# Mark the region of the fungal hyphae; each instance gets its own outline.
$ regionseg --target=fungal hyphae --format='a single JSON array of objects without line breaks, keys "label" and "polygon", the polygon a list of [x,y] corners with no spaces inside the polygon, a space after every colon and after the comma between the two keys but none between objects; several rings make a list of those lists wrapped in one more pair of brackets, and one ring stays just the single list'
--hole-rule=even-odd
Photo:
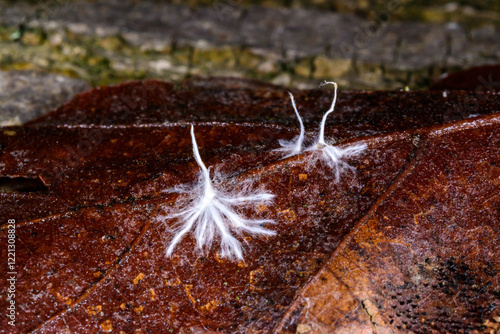
[{"label": "fungal hyphae", "polygon": [[[194,236],[198,247],[202,252],[206,249],[210,248],[214,240],[218,239],[220,243],[220,257],[243,260],[243,254],[241,243],[233,234],[241,236],[244,232],[255,235],[273,235],[277,233],[262,226],[267,223],[275,223],[271,220],[265,219],[249,219],[244,217],[238,212],[238,208],[245,206],[271,202],[275,195],[265,192],[252,191],[247,187],[238,192],[230,191],[221,187],[221,190],[216,188],[208,170],[201,159],[194,133],[194,128],[192,125],[191,134],[194,157],[201,170],[198,183],[193,189],[194,199],[188,208],[169,217],[178,219],[181,223],[167,249],[167,256],[172,255],[174,249],[187,233],[194,229]],[[234,185],[226,185],[234,189]]]},{"label": "fungal hyphae", "polygon": [[[321,122],[319,134],[317,139],[313,145],[305,149],[305,151],[312,151],[312,159],[315,160],[319,158],[327,164],[334,172],[337,182],[340,178],[341,172],[346,169],[353,170],[353,167],[343,160],[344,158],[353,157],[363,152],[366,148],[366,144],[359,144],[347,146],[334,146],[326,142],[324,136],[327,116],[334,111],[337,97],[337,91],[338,85],[334,82],[329,82],[325,81],[320,86],[328,84],[334,84],[334,97],[329,110],[324,115]],[[277,150],[288,153],[283,157],[286,158],[298,154],[302,151],[302,146],[304,138],[304,128],[302,120],[297,110],[293,96],[290,92],[293,107],[301,125],[301,131],[299,136],[295,139],[291,141],[287,141],[279,140],[281,148]]]},{"label": "fungal hyphae", "polygon": [[320,131],[316,142],[306,150],[309,151],[313,151],[315,155],[319,153],[321,159],[334,171],[337,182],[340,178],[341,172],[346,169],[353,170],[353,167],[342,159],[356,156],[363,152],[366,148],[366,144],[360,144],[345,146],[334,146],[325,142],[324,133],[327,116],[334,111],[337,97],[337,91],[338,85],[334,82],[329,82],[325,81],[320,85],[333,84],[334,86],[334,97],[330,108],[324,115],[320,127]]},{"label": "fungal hyphae", "polygon": [[282,147],[276,150],[279,151],[285,152],[284,159],[300,153],[302,151],[302,147],[304,139],[305,132],[303,122],[297,109],[294,98],[291,92],[289,93],[293,108],[298,119],[300,124],[300,132],[299,136],[294,139],[290,141],[280,139],[279,142]]}]

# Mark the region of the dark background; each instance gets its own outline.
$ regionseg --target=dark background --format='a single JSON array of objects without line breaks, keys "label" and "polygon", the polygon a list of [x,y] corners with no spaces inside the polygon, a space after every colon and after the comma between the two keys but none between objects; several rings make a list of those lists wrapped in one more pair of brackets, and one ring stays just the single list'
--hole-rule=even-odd
[{"label": "dark background", "polygon": [[500,1],[488,0],[476,1],[380,0],[330,1],[315,0],[247,1],[236,0],[148,1],[117,0],[111,1],[10,1],[0,0],[0,69],[7,72],[0,72],[0,124],[16,124],[60,104],[75,93],[91,86],[111,84],[133,79],[157,78],[177,82],[187,77],[206,76],[230,76],[250,78],[295,88],[315,88],[323,79],[336,80],[342,89],[424,89],[443,74],[478,65],[500,63]]}]

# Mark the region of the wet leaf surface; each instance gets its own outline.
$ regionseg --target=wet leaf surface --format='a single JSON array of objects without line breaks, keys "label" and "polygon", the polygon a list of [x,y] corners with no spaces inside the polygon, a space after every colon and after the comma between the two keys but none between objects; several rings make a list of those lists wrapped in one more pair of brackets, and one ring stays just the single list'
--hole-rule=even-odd
[{"label": "wet leaf surface", "polygon": [[[344,173],[339,183],[326,165],[312,159],[310,151],[284,160],[276,150],[279,139],[293,139],[299,129],[285,89],[244,80],[191,80],[177,87],[153,80],[99,88],[79,95],[56,111],[24,126],[0,129],[0,177],[5,188],[17,180],[44,187],[23,187],[1,193],[0,212],[5,220],[0,236],[3,245],[7,245],[7,219],[16,219],[17,318],[13,333],[46,333],[149,332],[300,333],[353,331],[358,332],[487,332],[499,330],[500,183],[500,97],[496,93],[440,92],[340,92],[335,114],[327,122],[326,136],[344,145],[364,142],[369,149],[348,161],[356,171]],[[174,188],[195,183],[200,171],[193,158],[189,128],[193,123],[203,162],[224,176],[219,186],[234,189],[249,184],[277,195],[272,205],[251,207],[244,210],[249,217],[275,219],[276,236],[258,238],[242,234],[246,261],[230,261],[217,255],[217,244],[206,254],[199,253],[191,236],[182,240],[171,259],[164,254],[178,221],[164,217],[189,205],[189,195]],[[327,90],[293,91],[312,144],[323,113],[330,107],[332,92]],[[1,295],[0,308],[7,309],[8,301]],[[0,275],[5,278],[7,266],[1,266]],[[0,328],[10,328],[4,316]]]},{"label": "wet leaf surface", "polygon": [[445,89],[452,90],[462,90],[475,92],[488,91],[500,91],[500,65],[486,65],[473,67],[468,69],[450,73],[433,83],[430,88],[433,90],[441,90]]}]

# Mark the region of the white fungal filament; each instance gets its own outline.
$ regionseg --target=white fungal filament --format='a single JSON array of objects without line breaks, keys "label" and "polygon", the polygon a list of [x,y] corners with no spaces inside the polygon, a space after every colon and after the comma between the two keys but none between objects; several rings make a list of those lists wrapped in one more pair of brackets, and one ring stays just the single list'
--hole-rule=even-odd
[{"label": "white fungal filament", "polygon": [[[338,84],[334,82],[324,81],[320,86],[330,84],[334,85],[334,97],[330,107],[323,116],[320,126],[319,134],[316,142],[310,147],[305,150],[308,151],[314,151],[312,157],[313,159],[320,158],[333,170],[337,181],[340,179],[340,175],[343,170],[348,169],[352,171],[355,169],[342,159],[358,155],[366,149],[366,145],[362,144],[344,147],[334,146],[326,143],[325,138],[325,128],[328,115],[333,112],[336,104]],[[305,134],[303,122],[297,110],[293,95],[289,92],[293,107],[296,115],[299,120],[301,130],[299,136],[291,141],[279,140],[281,146],[278,150],[286,153],[285,158],[301,153]],[[318,156],[315,152],[319,153]]]},{"label": "white fungal filament", "polygon": [[297,109],[293,95],[290,91],[289,93],[293,108],[298,119],[300,124],[300,132],[299,136],[292,140],[288,141],[280,139],[279,141],[281,148],[277,151],[282,151],[286,153],[285,158],[301,153],[305,134],[305,131],[302,119]]},{"label": "white fungal filament", "polygon": [[311,151],[316,151],[321,153],[320,158],[334,171],[336,180],[339,181],[341,172],[346,169],[353,171],[355,169],[342,159],[355,156],[363,152],[366,148],[366,144],[360,144],[344,147],[334,146],[326,143],[324,137],[325,126],[327,117],[334,110],[336,102],[338,85],[334,82],[329,82],[325,81],[320,86],[328,84],[334,84],[334,97],[330,108],[324,115],[320,126],[320,130],[317,141],[317,142],[306,150]]},{"label": "white fungal filament", "polygon": [[337,91],[338,85],[336,84],[338,83],[325,81],[319,85],[321,87],[328,84],[333,84],[334,86],[334,98],[331,105],[330,109],[324,114],[320,127],[320,130],[317,144],[322,145],[326,145],[324,138],[324,132],[327,116],[332,112],[333,112],[336,102],[337,96]]},{"label": "white fungal filament", "polygon": [[232,231],[241,236],[243,231],[252,234],[275,235],[274,231],[266,229],[261,226],[266,223],[275,223],[271,220],[265,219],[248,219],[241,216],[234,208],[255,203],[270,202],[275,195],[264,192],[260,193],[252,192],[247,189],[236,193],[225,191],[219,191],[214,188],[209,173],[200,156],[194,133],[194,129],[192,125],[191,133],[194,157],[202,172],[200,176],[200,182],[193,192],[196,196],[193,206],[171,216],[180,219],[183,223],[172,239],[166,252],[167,256],[172,255],[174,249],[184,236],[194,228],[194,234],[198,248],[202,251],[210,247],[214,239],[220,239],[220,257],[243,259],[243,253],[240,241],[233,236]]}]

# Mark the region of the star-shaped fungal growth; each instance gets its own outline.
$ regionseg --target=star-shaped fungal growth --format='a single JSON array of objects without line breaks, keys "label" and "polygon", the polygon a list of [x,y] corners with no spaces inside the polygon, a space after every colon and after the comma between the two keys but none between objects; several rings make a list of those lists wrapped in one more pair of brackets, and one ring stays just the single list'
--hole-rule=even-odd
[{"label": "star-shaped fungal growth", "polygon": [[243,260],[243,253],[240,241],[234,235],[241,235],[245,232],[254,235],[273,235],[277,233],[262,226],[267,223],[274,223],[274,221],[266,219],[252,219],[246,218],[239,214],[237,208],[253,204],[270,202],[275,196],[269,193],[252,191],[248,189],[237,192],[221,189],[215,189],[208,170],[201,159],[192,126],[191,133],[194,157],[201,170],[199,183],[192,191],[195,196],[194,204],[190,207],[169,217],[175,217],[182,222],[171,241],[166,252],[167,256],[172,255],[174,249],[186,234],[194,229],[194,235],[198,247],[202,252],[206,249],[211,247],[212,242],[217,238],[220,242],[220,255],[227,258]]},{"label": "star-shaped fungal growth", "polygon": [[[366,144],[360,144],[348,146],[336,146],[326,143],[324,136],[326,120],[328,115],[334,111],[337,97],[337,91],[338,85],[334,82],[329,82],[325,81],[320,86],[328,84],[334,84],[334,98],[330,108],[324,115],[320,127],[320,131],[316,142],[311,146],[305,149],[305,151],[313,151],[313,158],[320,158],[334,171],[337,182],[340,178],[341,172],[346,169],[353,170],[353,168],[343,159],[355,156],[363,152],[366,148]],[[302,120],[297,110],[292,94],[290,93],[294,109],[301,125],[301,131],[299,136],[290,142],[280,141],[282,148],[278,149],[287,152],[286,158],[302,152],[302,145],[304,137],[304,129]]]}]

